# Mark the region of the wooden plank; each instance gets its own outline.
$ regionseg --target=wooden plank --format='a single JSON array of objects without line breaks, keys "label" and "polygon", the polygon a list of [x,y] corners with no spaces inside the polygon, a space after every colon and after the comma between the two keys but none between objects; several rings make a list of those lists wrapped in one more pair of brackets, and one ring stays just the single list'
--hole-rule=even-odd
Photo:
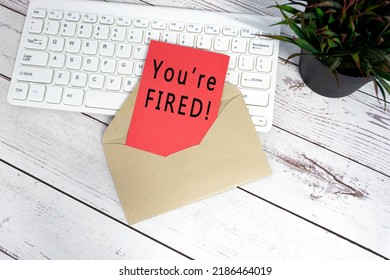
[{"label": "wooden plank", "polygon": [[[94,207],[103,211],[120,220],[124,219],[106,163],[101,145],[101,135],[105,128],[103,124],[96,122],[81,115],[11,106],[5,103],[4,95],[0,96],[0,119],[9,120],[0,127],[0,158],[35,176]],[[264,216],[256,222],[252,214],[260,211],[258,207],[266,207],[270,219],[277,221],[281,218],[273,217],[272,211],[279,211],[268,205],[258,206],[247,197],[249,196],[241,191],[239,196],[233,195],[234,201],[227,200],[223,203],[216,205],[209,204],[205,202],[197,207],[195,213],[180,212],[173,218],[157,218],[145,222],[153,225],[141,228],[157,239],[166,241],[173,247],[183,249],[185,253],[195,258],[202,257],[217,258],[227,254],[232,257],[240,257],[245,258],[247,253],[239,250],[245,243],[245,248],[254,254],[253,247],[253,240],[232,233],[241,228],[253,232],[262,232]],[[308,182],[317,184],[325,189],[329,181],[313,176],[303,177],[301,172],[286,163],[273,170],[274,174],[271,178],[274,184],[285,184],[286,191],[294,191],[288,188],[290,179],[281,182],[277,179],[283,173],[301,177],[302,181],[297,182],[297,187],[306,189]],[[333,154],[298,138],[287,134],[281,142],[298,148],[294,151],[288,153],[283,156],[294,158],[299,163],[302,159],[295,157],[300,154],[302,146],[310,145],[329,162],[333,162]],[[207,229],[207,236],[201,231],[188,232],[187,220],[191,220],[192,228],[202,228],[204,223],[222,223],[219,227]],[[231,205],[238,205],[236,199],[246,201],[244,205],[252,203],[253,207],[236,208],[238,217],[229,212],[229,215],[216,209],[230,209]],[[359,217],[352,216],[362,235],[371,236],[370,225],[360,226],[362,222]],[[335,256],[334,252],[327,253],[313,244],[310,245],[317,251],[318,256]],[[342,213],[330,213],[335,222],[334,231],[338,230],[337,220]],[[378,193],[382,192],[387,183],[379,181],[377,188]],[[288,209],[294,212],[299,210],[301,202],[297,202]],[[248,221],[253,221],[253,228],[248,228],[248,224],[240,225],[239,220]],[[268,247],[259,257],[272,254],[272,248]],[[293,224],[299,224],[299,228],[307,226],[295,217]],[[7,81],[0,84],[0,92],[7,87]],[[368,169],[364,174],[370,178],[374,175]],[[210,245],[214,250],[198,245],[206,243]],[[176,239],[172,239],[172,235],[181,236],[180,243]],[[227,240],[219,238],[225,235],[233,236]],[[219,214],[210,218],[209,214],[215,211]],[[359,176],[357,180],[365,181],[367,177]],[[235,224],[229,224],[229,219],[234,219]],[[290,240],[284,243],[297,245]],[[273,192],[275,188],[269,187],[268,191]],[[161,228],[167,227],[164,235]],[[305,238],[297,242],[308,242]],[[299,254],[294,248],[293,254]],[[377,251],[381,248],[370,248]],[[279,130],[274,130],[270,133],[275,133]],[[312,199],[303,196],[302,199]],[[259,205],[265,205],[259,200]],[[206,211],[203,205],[208,205]],[[321,211],[326,211],[319,205]],[[293,195],[287,192],[286,196]],[[323,243],[316,244],[321,247]],[[355,226],[350,228],[355,231]],[[344,254],[349,254],[347,249]],[[309,220],[315,220],[314,216]],[[287,253],[280,251],[282,255]],[[320,225],[322,220],[317,221]],[[377,221],[373,220],[374,226]],[[283,222],[280,226],[285,227]],[[290,251],[287,246],[285,250]],[[224,227],[227,222],[228,226]]]},{"label": "wooden plank", "polygon": [[390,178],[379,173],[371,171],[362,166],[328,151],[319,148],[315,145],[308,144],[303,141],[291,141],[289,134],[281,130],[275,130],[263,136],[262,140],[272,169],[275,173],[271,177],[245,185],[243,188],[265,199],[286,209],[294,209],[294,213],[321,225],[328,229],[359,243],[365,247],[370,248],[385,256],[390,257],[390,210]]},{"label": "wooden plank", "polygon": [[27,12],[28,7],[29,3],[29,0],[0,0],[0,6],[3,6],[8,8],[21,14],[26,14]]},{"label": "wooden plank", "polygon": [[5,260],[13,260],[15,259],[6,254],[0,251],[0,261]]},{"label": "wooden plank", "polygon": [[277,84],[274,117],[274,125],[324,147],[364,165],[390,176],[390,150],[386,147],[390,147],[390,118],[388,112],[384,112],[382,104],[378,104],[378,100],[374,97],[368,96],[358,91],[345,98],[333,99],[314,94],[303,82],[295,66],[287,64],[280,68]]},{"label": "wooden plank", "polygon": [[24,16],[16,13],[1,6],[0,7],[0,34],[2,34],[2,38],[7,38],[2,40],[0,47],[0,74],[9,77],[11,77],[12,72],[18,48],[24,22]]},{"label": "wooden plank", "polygon": [[[301,91],[301,92],[298,91],[298,94],[301,94],[299,98],[296,98],[297,97],[292,94],[297,93],[297,92],[294,92],[294,87],[290,88],[288,85],[289,91],[285,92],[286,91],[281,91],[279,92],[287,95],[290,94],[290,99],[289,97],[288,102],[293,101],[293,105],[295,100],[296,103],[298,99],[299,102],[290,108],[290,107],[286,105],[288,101],[284,101],[284,96],[280,95],[280,99],[276,101],[278,102],[276,103],[281,103],[281,106],[280,104],[276,105],[283,109],[277,109],[278,113],[280,111],[279,116],[284,117],[284,114],[289,113],[289,119],[293,120],[297,118],[302,120],[301,124],[301,126],[303,122],[305,124],[309,122],[309,121],[304,122],[303,120],[307,119],[308,116],[312,116],[311,115],[310,113],[309,115],[304,111],[309,109],[312,104],[317,104],[318,100],[317,98],[312,98],[309,93]],[[322,117],[322,121],[318,120],[317,121],[315,129],[319,130],[318,131],[316,137],[311,141],[321,144],[319,140],[325,137],[329,136],[327,135],[328,131],[326,130],[321,133],[321,127],[329,122],[329,120],[325,117],[327,116],[326,111],[327,107],[325,106],[324,105],[323,110],[319,110],[320,114],[322,112],[323,114],[319,116]],[[351,144],[356,145],[354,149],[358,151],[363,149],[367,143],[366,141],[370,141],[369,145],[373,143],[374,140],[374,146],[376,143],[379,147],[386,147],[387,145],[385,140],[384,144],[385,143],[384,145],[383,142],[377,140],[370,135],[367,137],[363,135],[363,140],[359,139],[359,142],[353,143],[355,142],[351,142],[348,144]],[[336,114],[333,110],[331,114],[331,118],[335,118],[330,121],[331,122],[336,123],[337,125],[339,117],[340,118],[344,118],[345,114],[349,112],[348,108],[341,108],[344,110],[339,110],[339,108],[335,111],[337,112]],[[292,131],[300,131],[301,127],[299,127],[299,124],[295,122],[292,124],[289,123],[288,120],[283,120],[278,123],[278,126],[280,126],[284,129],[290,130],[289,126],[292,125],[293,127]],[[334,146],[342,146],[337,143],[339,139],[334,137],[333,141],[329,141],[326,144],[329,149],[333,149]],[[65,114],[59,114],[58,119],[61,115],[61,117],[65,117],[68,121],[72,121],[74,120],[78,121],[82,117],[68,117],[68,113],[63,113]],[[19,36],[16,32],[9,28],[0,29],[2,34],[4,29],[7,32],[3,34],[10,34],[8,33],[17,34],[14,36]],[[284,78],[286,78],[286,88],[287,86],[289,81],[288,77],[290,77],[294,82],[294,75],[289,72],[289,75],[285,75]],[[324,163],[330,166],[332,166],[332,160],[331,156],[328,155],[328,159],[324,160],[325,161],[321,163]],[[44,167],[43,163],[38,164],[34,163],[36,164],[32,167],[34,170]],[[22,121],[26,121],[28,120],[27,115],[31,113],[32,112],[25,111],[25,108],[20,110],[25,112],[21,114],[26,114],[26,118]],[[378,160],[377,157],[381,157],[382,153],[372,156],[371,160],[375,161]],[[364,108],[370,108],[370,102],[365,102]],[[358,100],[352,104],[361,103],[361,101],[362,103],[360,95],[357,99]],[[356,118],[355,122],[361,118],[361,113],[360,115],[356,115],[352,119]],[[301,158],[298,158],[297,161],[299,162],[303,161],[302,164],[305,164],[305,159]],[[335,170],[335,174],[342,174],[342,170]],[[7,20],[13,20],[14,13],[9,17],[7,17]],[[382,123],[380,122],[376,122],[378,123],[370,124],[370,125],[374,126],[379,125]],[[27,158],[31,157],[31,151],[27,151],[27,155],[29,155]],[[383,119],[384,121],[384,117],[383,115],[379,115],[379,120]],[[370,126],[367,128],[364,129],[368,131],[372,131],[372,130]],[[3,14],[5,13],[1,12],[0,11],[1,19],[4,19]],[[11,153],[12,149],[6,152],[10,152],[9,157],[12,158],[12,154]],[[37,156],[37,157],[38,161],[43,159],[39,155]],[[5,58],[4,51],[2,55],[1,54],[1,59]],[[83,120],[84,124],[90,125],[90,122],[86,121],[84,122]],[[341,136],[345,137],[344,132],[344,130],[341,130],[342,135]],[[11,145],[12,141],[8,141],[6,145]],[[65,145],[61,141],[57,141],[60,145]],[[328,101],[326,100],[321,103],[320,101],[320,105],[325,103]],[[307,133],[312,136],[310,129]],[[51,131],[46,131],[47,134],[50,135]],[[354,139],[355,136],[351,135],[351,139]],[[67,145],[65,144],[66,147],[70,147],[73,145]],[[318,152],[320,155],[322,150],[318,150]],[[76,163],[77,162],[77,158],[75,157],[70,159],[76,159]],[[35,110],[34,113],[38,112],[40,110]],[[71,127],[68,123],[66,127]],[[31,134],[28,138],[26,139],[31,139]],[[303,137],[308,137],[305,135],[300,135]],[[34,149],[33,144],[30,149]],[[56,178],[52,181],[57,182]],[[44,117],[40,120],[45,120],[45,117]],[[52,169],[49,173],[52,172],[55,174]],[[304,181],[299,184],[303,185]],[[13,26],[13,23],[12,25],[8,24],[8,26]],[[2,94],[3,98],[6,94]],[[60,122],[58,123],[62,124],[65,122]],[[33,137],[34,135],[34,130],[32,133]],[[61,155],[60,158],[65,159]],[[61,177],[61,173],[59,176],[57,173],[57,176]],[[51,153],[51,151],[49,152],[46,151],[46,153]],[[383,182],[388,183],[388,180]],[[383,189],[383,186],[378,189]],[[73,179],[71,179],[66,178],[71,181]],[[3,23],[1,26],[5,26]],[[6,63],[5,67],[8,67]],[[350,108],[355,108],[351,106],[350,106]],[[328,122],[324,123],[324,120]],[[351,132],[355,134],[355,131]],[[19,154],[23,153],[19,151]],[[299,155],[299,152],[295,154]],[[370,179],[366,179],[367,182]],[[323,186],[326,186],[325,182]],[[348,99],[346,101],[350,102]],[[364,173],[362,174],[368,174],[366,173],[362,172]],[[33,156],[36,156],[34,153]],[[6,91],[2,91],[2,93],[4,92]],[[35,121],[39,120],[39,118]],[[375,141],[379,142],[375,143]],[[362,156],[365,157],[366,155]],[[3,71],[3,69],[0,70]],[[2,104],[5,105],[5,103]],[[15,127],[12,128],[15,129]],[[20,157],[19,160],[21,160]],[[34,160],[31,161],[34,162]],[[78,175],[77,172],[76,175]],[[299,82],[298,85],[299,87]],[[284,125],[286,126],[281,126]],[[68,130],[63,130],[66,131]],[[58,136],[54,137],[55,138]],[[361,137],[360,135],[359,138]],[[337,140],[336,142],[334,141]],[[37,150],[36,153],[38,152]],[[58,169],[57,172],[58,174]],[[341,212],[340,215],[342,214]]]},{"label": "wooden plank", "polygon": [[0,214],[0,248],[5,248],[9,254],[18,259],[167,259],[186,259],[185,257],[117,222],[57,191],[50,188],[38,181],[1,162],[0,163],[0,188],[1,192],[0,203],[2,208]]},{"label": "wooden plank", "polygon": [[238,189],[234,189],[203,200],[144,222],[137,224],[137,228],[146,233],[154,235],[158,232],[159,240],[166,242],[172,242],[172,240],[183,240],[183,242],[176,242],[175,248],[181,251],[190,248],[190,252],[196,252],[196,259],[206,259],[211,258],[226,259],[342,259],[370,259],[374,256],[346,241],[290,214],[252,196],[247,195]]},{"label": "wooden plank", "polygon": [[[153,220],[139,224],[138,229],[158,235],[162,239],[175,244],[176,249],[190,250],[195,253],[197,258],[268,258],[299,259],[314,258],[357,259],[378,259],[378,257],[356,246],[292,216],[263,202],[236,189],[223,195],[214,197]],[[149,240],[123,226],[32,179],[0,162],[1,181],[0,188],[2,192],[1,203],[7,207],[0,215],[2,221],[0,246],[6,248],[15,258],[22,259],[154,259],[158,258],[181,259],[180,255],[174,254],[158,244],[150,244]],[[212,226],[214,233],[223,233],[223,239],[217,236],[203,240],[202,234],[209,231]],[[182,232],[172,231],[165,223],[178,228],[183,228]],[[301,240],[303,234],[309,234],[315,238]],[[240,212],[249,207],[254,211],[249,214]],[[285,234],[286,224],[294,228]],[[225,215],[229,215],[230,219],[220,219]],[[237,207],[233,210],[230,203],[234,203]],[[245,224],[241,219],[245,216]],[[188,240],[187,235],[194,240]],[[228,246],[231,242],[235,246]],[[236,209],[240,215],[235,214]],[[203,212],[200,216],[199,211]]]}]

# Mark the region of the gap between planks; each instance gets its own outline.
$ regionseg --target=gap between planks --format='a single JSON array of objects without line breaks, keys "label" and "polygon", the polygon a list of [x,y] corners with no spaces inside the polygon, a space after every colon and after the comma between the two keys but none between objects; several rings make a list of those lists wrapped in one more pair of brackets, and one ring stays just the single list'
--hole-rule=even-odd
[{"label": "gap between planks", "polygon": [[50,184],[31,174],[11,164],[0,158],[0,162],[1,162],[16,170],[33,179],[50,188],[71,199],[91,209],[120,224],[149,239],[157,243],[190,260],[194,260],[191,257],[160,241],[152,237],[120,220],[96,208],[81,200]]}]

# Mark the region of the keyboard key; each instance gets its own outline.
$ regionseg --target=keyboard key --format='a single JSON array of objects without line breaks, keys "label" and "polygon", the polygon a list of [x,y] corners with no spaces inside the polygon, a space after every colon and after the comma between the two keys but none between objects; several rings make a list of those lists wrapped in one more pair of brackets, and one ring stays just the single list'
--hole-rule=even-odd
[{"label": "keyboard key", "polygon": [[81,40],[75,39],[67,39],[65,45],[65,51],[71,53],[79,53],[81,49]]},{"label": "keyboard key", "polygon": [[145,59],[147,54],[148,48],[147,46],[136,46],[134,49],[134,55],[133,55],[135,59],[140,59],[144,60]]},{"label": "keyboard key", "polygon": [[135,78],[127,77],[124,79],[123,91],[128,93],[132,91],[137,83],[139,82],[139,79]]},{"label": "keyboard key", "polygon": [[58,21],[48,21],[45,23],[44,32],[45,34],[52,35],[57,35],[59,31],[60,27],[60,22]]},{"label": "keyboard key", "polygon": [[118,25],[119,26],[123,26],[127,27],[132,25],[131,24],[132,20],[130,18],[122,17],[118,17],[116,22]]},{"label": "keyboard key", "polygon": [[162,30],[167,28],[167,24],[166,21],[158,20],[153,20],[151,26],[153,29],[157,29]]},{"label": "keyboard key", "polygon": [[198,24],[190,23],[191,24],[187,24],[187,31],[190,32],[194,33],[198,33],[202,32],[202,25]]},{"label": "keyboard key", "polygon": [[126,29],[122,27],[115,27],[112,29],[111,36],[111,40],[115,41],[119,41],[123,42],[126,38]]},{"label": "keyboard key", "polygon": [[215,25],[206,25],[205,28],[205,33],[209,34],[213,34],[215,35],[220,33],[220,27]]},{"label": "keyboard key", "polygon": [[131,29],[127,31],[129,32],[128,38],[128,41],[134,43],[138,43],[142,42],[143,36],[143,31],[138,29]]},{"label": "keyboard key", "polygon": [[254,124],[254,125],[263,127],[266,126],[267,122],[267,121],[266,117],[262,116],[251,116],[252,121]]},{"label": "keyboard key", "polygon": [[167,43],[176,44],[177,42],[177,33],[173,32],[164,32],[162,37],[162,41]]},{"label": "keyboard key", "polygon": [[32,19],[29,24],[28,31],[30,33],[37,33],[37,34],[41,33],[43,29],[44,21],[40,19]]},{"label": "keyboard key", "polygon": [[30,87],[28,95],[29,100],[35,102],[42,102],[44,99],[46,87],[44,85],[40,85],[34,84],[30,86]]},{"label": "keyboard key", "polygon": [[79,13],[72,12],[68,12],[65,17],[65,19],[66,21],[77,22],[79,21],[81,17]]},{"label": "keyboard key", "polygon": [[63,12],[59,11],[50,11],[49,14],[49,19],[57,20],[61,20],[63,17]]},{"label": "keyboard key", "polygon": [[25,100],[27,97],[29,86],[27,83],[22,83],[16,82],[12,88],[10,93],[13,99],[18,100]]},{"label": "keyboard key", "polygon": [[49,54],[45,52],[31,51],[24,51],[21,63],[25,65],[45,66],[47,65]]},{"label": "keyboard key", "polygon": [[48,86],[47,89],[46,93],[46,97],[45,99],[47,103],[58,104],[61,102],[63,89],[61,87],[53,86]]},{"label": "keyboard key", "polygon": [[68,88],[66,88],[64,92],[64,96],[63,103],[66,105],[77,106],[81,106],[83,102],[84,94],[84,90],[80,89]]},{"label": "keyboard key", "polygon": [[160,31],[154,30],[150,30],[146,32],[145,33],[145,38],[144,42],[147,44],[149,44],[151,40],[156,40],[157,42],[160,38]]},{"label": "keyboard key", "polygon": [[144,68],[144,63],[143,61],[141,62],[136,62],[134,71],[135,75],[140,77],[141,75],[142,77],[142,73]]},{"label": "keyboard key", "polygon": [[246,29],[241,29],[241,36],[243,37],[250,38],[254,38],[259,31],[254,29],[250,29],[244,28]]},{"label": "keyboard key", "polygon": [[179,45],[191,47],[195,46],[194,45],[195,40],[195,36],[194,34],[190,34],[182,33],[179,36]]},{"label": "keyboard key", "polygon": [[130,58],[131,54],[131,52],[132,46],[129,44],[118,44],[116,50],[116,56],[120,58]]},{"label": "keyboard key", "polygon": [[200,49],[211,49],[211,47],[213,43],[213,37],[209,35],[198,35],[197,38],[196,47]]},{"label": "keyboard key", "polygon": [[143,28],[147,28],[149,25],[149,20],[147,19],[135,19],[134,22],[134,26],[136,27]]},{"label": "keyboard key", "polygon": [[264,116],[264,108],[262,108],[262,106],[251,105],[247,105],[247,106],[250,116]]},{"label": "keyboard key", "polygon": [[68,55],[66,61],[66,68],[74,70],[79,70],[81,67],[82,61],[82,57],[78,55]]},{"label": "keyboard key", "polygon": [[71,85],[77,87],[82,87],[86,86],[87,81],[88,77],[86,73],[80,72],[73,72],[71,80]]},{"label": "keyboard key", "polygon": [[119,91],[121,87],[122,83],[122,78],[119,76],[108,76],[106,80],[106,89],[108,90]]},{"label": "keyboard key", "polygon": [[102,89],[104,84],[105,78],[105,76],[101,74],[90,74],[89,76],[88,85],[90,88],[97,89]]},{"label": "keyboard key", "polygon": [[235,52],[242,53],[246,52],[247,45],[247,41],[244,39],[238,38],[234,38],[232,41],[232,51]]},{"label": "keyboard key", "polygon": [[69,37],[73,37],[75,35],[77,26],[76,23],[72,22],[64,22],[63,24],[62,22],[61,30],[60,34],[63,36]]},{"label": "keyboard key", "polygon": [[239,82],[239,72],[237,71],[227,71],[226,80],[226,82],[230,83],[234,85],[238,86]]},{"label": "keyboard key", "polygon": [[258,90],[253,90],[243,89],[241,88],[240,90],[242,94],[246,104],[251,105],[255,105],[262,106],[264,107],[268,105],[269,101],[269,93],[267,92],[262,91]]},{"label": "keyboard key", "polygon": [[134,62],[127,60],[120,60],[118,64],[118,74],[129,75],[132,73],[133,67]]},{"label": "keyboard key", "polygon": [[53,72],[55,72],[51,69],[41,68],[23,67],[21,67],[16,71],[17,75],[16,76],[17,80],[22,81],[30,82],[47,83],[51,83],[53,78]]},{"label": "keyboard key", "polygon": [[229,50],[230,40],[230,38],[220,36],[222,37],[216,37],[214,41],[214,50],[219,51],[224,51],[224,52]]},{"label": "keyboard key", "polygon": [[64,38],[56,37],[51,37],[49,43],[49,47],[48,45],[49,50],[53,51],[62,52],[64,48],[65,44],[65,40]]},{"label": "keyboard key", "polygon": [[255,57],[247,55],[240,55],[239,57],[238,66],[240,69],[245,70],[252,70],[254,68],[255,58]]},{"label": "keyboard key", "polygon": [[103,42],[105,43],[101,43],[99,49],[99,54],[103,56],[113,56],[113,55],[115,51],[115,44],[111,42]]},{"label": "keyboard key", "polygon": [[[275,34],[273,32],[265,31],[259,31],[259,35],[264,35],[268,36],[273,35]],[[262,38],[260,39],[269,40],[273,40],[272,38],[260,36]]]},{"label": "keyboard key", "polygon": [[270,85],[270,76],[265,74],[256,73],[248,72],[243,72],[242,75],[241,81],[241,85],[244,87],[254,88],[261,89],[268,89]]},{"label": "keyboard key", "polygon": [[250,41],[249,48],[249,52],[253,54],[260,55],[264,55],[271,56],[273,53],[273,42],[268,40],[256,39],[254,39]]},{"label": "keyboard key", "polygon": [[105,58],[101,60],[101,62],[100,71],[104,73],[114,73],[116,68],[116,60],[112,59]]},{"label": "keyboard key", "polygon": [[109,25],[113,25],[115,21],[115,18],[112,16],[111,16],[104,15],[100,17],[99,22],[102,24]]},{"label": "keyboard key", "polygon": [[41,19],[45,18],[47,13],[46,14],[46,10],[40,9],[34,9],[32,15],[33,18],[37,18]]},{"label": "keyboard key", "polygon": [[110,92],[90,90],[86,92],[85,105],[88,107],[107,109],[115,109],[115,110],[119,109],[128,96],[127,94]]},{"label": "keyboard key", "polygon": [[90,55],[95,55],[97,52],[98,46],[98,42],[94,41],[83,41],[82,48],[82,53]]},{"label": "keyboard key", "polygon": [[78,37],[83,38],[91,38],[92,36],[93,29],[93,25],[91,24],[79,24],[77,28],[77,33],[76,33]]},{"label": "keyboard key", "polygon": [[236,54],[229,54],[230,58],[229,60],[228,69],[232,69],[236,68],[238,57],[238,55]]},{"label": "keyboard key", "polygon": [[97,21],[97,15],[95,14],[84,14],[82,17],[82,21],[86,23],[96,23]]},{"label": "keyboard key", "polygon": [[49,66],[55,68],[63,68],[65,64],[65,60],[66,58],[64,54],[56,53],[58,54],[51,54],[50,57],[49,62]]},{"label": "keyboard key", "polygon": [[90,56],[92,57],[85,57],[84,60],[83,65],[83,69],[86,71],[97,71],[99,66],[99,59],[98,57],[94,57]]},{"label": "keyboard key", "polygon": [[257,59],[256,66],[256,70],[262,72],[270,72],[272,69],[272,59],[269,57],[258,57]]},{"label": "keyboard key", "polygon": [[169,27],[170,30],[175,31],[184,31],[185,27],[185,24],[181,22],[170,22]]},{"label": "keyboard key", "polygon": [[109,33],[110,31],[109,26],[100,25],[96,27],[94,31],[94,37],[95,39],[106,40],[109,38]]},{"label": "keyboard key", "polygon": [[46,49],[48,41],[48,37],[39,35],[27,35],[26,39],[26,43],[24,44],[25,48],[30,49],[35,49],[42,50]]},{"label": "keyboard key", "polygon": [[71,73],[69,71],[61,70],[57,70],[55,73],[54,80],[54,84],[58,85],[62,85],[65,86],[69,84],[70,80]]},{"label": "keyboard key", "polygon": [[227,36],[237,36],[239,33],[239,29],[235,27],[224,27],[222,33]]}]

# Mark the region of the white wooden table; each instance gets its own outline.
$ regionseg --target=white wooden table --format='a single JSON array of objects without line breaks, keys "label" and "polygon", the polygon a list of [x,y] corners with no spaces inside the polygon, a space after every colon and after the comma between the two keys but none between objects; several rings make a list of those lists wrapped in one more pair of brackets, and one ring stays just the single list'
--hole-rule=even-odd
[{"label": "white wooden table", "polygon": [[[17,107],[7,104],[6,97],[17,48],[29,0],[0,0],[0,259],[383,259],[390,258],[390,113],[383,110],[383,103],[376,98],[372,85],[368,85],[348,97],[337,99],[328,99],[312,93],[302,82],[295,64],[283,60],[295,50],[282,43],[280,52],[274,124],[271,132],[259,136],[274,174],[267,178],[229,191],[131,226],[126,224],[102,150],[101,138],[111,118],[100,116]],[[129,2],[146,5],[162,5],[221,11],[254,13],[279,16],[279,11],[265,8],[275,1],[189,0],[134,0]]]}]

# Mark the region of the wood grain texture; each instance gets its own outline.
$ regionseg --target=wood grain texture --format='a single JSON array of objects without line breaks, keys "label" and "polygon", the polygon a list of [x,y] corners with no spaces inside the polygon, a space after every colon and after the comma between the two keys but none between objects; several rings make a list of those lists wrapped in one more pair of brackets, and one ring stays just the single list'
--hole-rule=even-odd
[{"label": "wood grain texture", "polygon": [[[138,224],[135,228],[194,258],[310,258],[369,259],[380,255],[390,258],[389,150],[389,114],[382,111],[369,84],[361,90],[370,95],[356,93],[347,98],[331,100],[312,93],[302,82],[295,65],[279,63],[275,117],[275,129],[261,137],[274,174],[268,178],[182,208]],[[7,240],[2,246],[10,246],[13,255],[24,258],[44,258],[38,251],[49,257],[60,258],[82,258],[94,255],[111,257],[115,252],[111,247],[120,248],[129,257],[160,258],[151,249],[162,245],[150,241],[147,253],[118,240],[115,235],[118,228],[125,240],[129,240],[129,229],[118,223],[103,235],[92,229],[97,224],[110,218],[52,189],[50,185],[94,208],[121,221],[125,221],[105,161],[100,142],[102,133],[112,117],[85,115],[76,113],[58,112],[10,106],[6,101],[8,82],[0,77],[0,119],[6,120],[0,128],[0,159],[21,169],[44,182],[37,181],[4,164],[0,167],[0,172],[5,172],[0,188],[7,188],[8,198],[0,197],[0,204],[9,202],[10,196],[21,203],[17,218],[8,223]],[[0,0],[0,34],[8,40],[0,45],[0,74],[10,78],[23,23],[28,1],[6,1]],[[275,1],[119,1],[223,11],[274,14],[278,12],[263,8]],[[19,232],[30,225],[34,230],[34,249],[30,252],[29,244],[23,243],[27,238],[12,237],[12,231]],[[46,247],[36,221],[48,228],[40,214],[49,219],[53,230],[47,233],[52,242]],[[101,241],[99,245],[89,242],[86,247],[74,240],[76,233],[89,234],[89,239]],[[72,252],[61,252],[59,245],[54,242],[57,230]],[[285,58],[295,50],[282,43],[280,57]],[[80,222],[72,211],[68,214],[64,207],[74,208],[87,217]],[[22,208],[24,202],[35,216],[27,217]],[[47,211],[58,204],[59,208],[54,214]],[[22,194],[15,194],[14,190],[23,190]],[[3,218],[3,209],[0,205],[0,215]],[[31,186],[40,191],[32,192]]]},{"label": "wood grain texture", "polygon": [[[0,128],[0,135],[9,135],[0,138],[1,143],[12,143],[12,146],[2,145],[0,157],[21,169],[36,176],[95,208],[107,213],[120,220],[125,221],[105,161],[100,142],[100,138],[105,126],[79,114],[68,114],[64,112],[55,112],[10,106],[2,99],[0,112],[4,113],[0,118],[9,119],[11,115],[18,117],[5,127]],[[173,219],[165,219],[163,225],[169,229],[163,236],[161,230],[150,227],[147,233],[157,239],[169,242],[170,246],[177,246],[187,254],[194,258],[243,257],[252,257],[271,256],[272,250],[267,251],[263,248],[262,254],[255,255],[258,249],[252,252],[253,243],[238,235],[233,235],[234,239],[220,239],[221,234],[228,236],[233,228],[244,228],[252,232],[262,232],[262,223],[267,216],[270,220],[266,223],[282,219],[266,215],[257,222],[253,219],[252,214],[260,211],[247,206],[237,214],[236,221],[242,219],[254,221],[252,227],[243,226],[238,223],[226,228],[222,227],[208,230],[207,236],[198,236],[198,231],[188,232],[187,220],[190,215],[186,213]],[[226,217],[233,218],[232,214],[227,215],[223,212],[233,204],[237,206],[237,202],[231,203],[226,199],[226,205],[217,205],[207,204],[210,210],[203,210],[201,203],[198,211],[214,212],[216,208],[225,210],[221,210],[218,217],[213,217],[215,223],[221,219],[222,224],[227,223]],[[285,162],[285,166],[274,165],[273,171],[275,175],[269,178],[273,182],[280,183],[278,179],[282,173],[302,175],[295,167]],[[307,181],[325,188],[328,184],[327,180],[320,180],[315,178],[305,177],[295,183],[296,188],[306,188]],[[195,217],[191,224],[195,227],[201,227],[204,222],[202,219],[211,219],[206,215]],[[317,249],[311,255],[334,258],[337,254],[331,251],[326,253]],[[304,204],[304,200],[311,200],[311,197],[301,196],[302,201],[291,205],[290,211],[297,211],[297,206]],[[298,147],[307,143],[296,137],[289,137],[289,144],[294,143]],[[208,252],[209,246],[200,247],[197,242],[206,243],[213,248],[219,245],[218,250]],[[289,188],[289,178],[284,182],[285,189],[294,193],[285,195],[292,195],[298,190]],[[177,242],[177,239],[170,239],[173,234],[180,235],[185,242]],[[248,200],[247,195],[242,194],[236,199],[244,201]],[[361,235],[368,235],[369,231],[361,230]],[[75,129],[71,129],[74,123],[81,123]],[[320,147],[311,144],[317,151],[321,151]],[[302,245],[294,244],[291,239],[286,244],[292,243],[297,247]],[[293,249],[286,249],[293,251],[299,257],[299,252]],[[274,192],[274,187],[269,187],[268,192]],[[241,246],[247,248],[239,254]],[[315,242],[309,247],[316,248]],[[243,213],[252,218],[244,218]],[[162,223],[156,217],[158,225]],[[297,227],[306,227],[305,223]],[[307,243],[307,239],[299,242]],[[4,131],[14,131],[11,134]],[[294,154],[300,154],[298,149]],[[333,214],[333,220],[338,216]],[[293,223],[299,224],[299,219]],[[322,246],[322,241],[316,246]],[[335,241],[330,241],[328,247]],[[286,157],[291,155],[287,152]]]},{"label": "wood grain texture", "polygon": [[0,187],[1,195],[0,230],[0,249],[8,253],[17,259],[143,259],[147,258],[164,259],[187,259],[182,256],[125,226],[107,217],[76,201],[5,164],[0,161]]},{"label": "wood grain texture", "polygon": [[0,6],[6,7],[21,14],[26,14],[28,8],[29,2],[29,0],[0,0]]},{"label": "wood grain texture", "polygon": [[[274,175],[259,181],[250,183],[242,187],[250,192],[287,209],[293,209],[294,213],[324,227],[385,256],[390,257],[390,179],[382,174],[375,172],[326,150],[320,149],[316,145],[308,144],[302,141],[291,141],[289,134],[282,130],[274,130],[262,137],[263,144],[268,156]],[[285,139],[290,139],[286,144]]]},{"label": "wood grain texture", "polygon": [[0,251],[0,261],[7,260],[13,260],[15,259],[6,254]]},{"label": "wood grain texture", "polygon": [[287,64],[283,67],[279,67],[277,87],[276,103],[274,113],[274,125],[315,143],[386,175],[390,176],[390,134],[390,116],[389,111],[384,111],[382,106],[375,97],[368,96],[359,92],[354,93],[348,97],[335,99],[324,97],[313,93],[303,82],[295,66]]}]

